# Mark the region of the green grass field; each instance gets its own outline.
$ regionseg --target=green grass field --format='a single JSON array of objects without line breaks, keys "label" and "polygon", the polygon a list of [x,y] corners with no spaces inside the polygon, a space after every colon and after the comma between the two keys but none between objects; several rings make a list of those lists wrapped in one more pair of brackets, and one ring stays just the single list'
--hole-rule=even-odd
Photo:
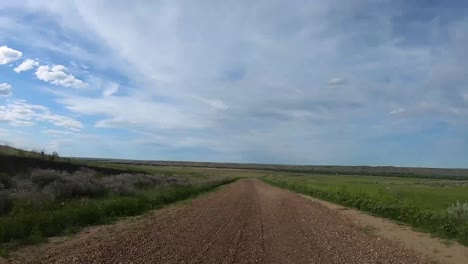
[{"label": "green grass field", "polygon": [[283,174],[279,173],[262,178],[267,183],[332,202],[365,211],[409,224],[416,228],[429,232],[441,237],[455,239],[468,245],[468,180],[450,180],[367,176],[347,176],[300,174]]},{"label": "green grass field", "polygon": [[201,182],[214,180],[222,178],[254,178],[263,177],[271,174],[271,172],[262,170],[237,169],[225,168],[194,167],[182,166],[162,166],[142,165],[120,164],[97,162],[89,162],[90,165],[107,168],[138,171],[153,174],[160,174],[188,179],[195,182]]},{"label": "green grass field", "polygon": [[[285,174],[283,180],[319,190],[333,192],[344,189],[349,192],[354,193],[364,193],[377,200],[387,196],[395,198],[406,204],[413,205],[423,208],[430,209],[440,209],[444,210],[449,205],[458,201],[463,201],[468,200],[468,180],[459,181],[457,180],[450,180],[410,178],[385,177],[371,176],[343,176],[321,175],[309,175],[305,174],[299,175],[289,174]],[[280,174],[276,177],[269,178],[279,179]]]}]

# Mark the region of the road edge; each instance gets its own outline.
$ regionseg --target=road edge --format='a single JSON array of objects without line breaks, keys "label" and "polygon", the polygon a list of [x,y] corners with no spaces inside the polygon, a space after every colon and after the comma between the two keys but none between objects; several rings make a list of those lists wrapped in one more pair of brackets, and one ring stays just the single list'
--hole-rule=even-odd
[{"label": "road edge", "polygon": [[468,263],[468,248],[457,242],[453,241],[448,241],[440,238],[434,237],[427,233],[417,231],[404,224],[398,223],[392,220],[371,215],[359,210],[336,204],[303,194],[297,193],[301,196],[311,201],[319,204],[337,212],[362,228],[364,232],[371,232],[377,235],[390,240],[399,244],[406,248],[422,254],[438,262],[450,264],[463,264]]}]

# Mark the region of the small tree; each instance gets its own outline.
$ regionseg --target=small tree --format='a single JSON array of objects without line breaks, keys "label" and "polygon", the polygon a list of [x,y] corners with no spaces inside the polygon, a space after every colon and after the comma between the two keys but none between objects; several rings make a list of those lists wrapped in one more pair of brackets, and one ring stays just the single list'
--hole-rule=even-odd
[{"label": "small tree", "polygon": [[49,155],[49,160],[53,160],[51,161],[58,159],[59,157],[58,153],[55,151],[53,153]]}]

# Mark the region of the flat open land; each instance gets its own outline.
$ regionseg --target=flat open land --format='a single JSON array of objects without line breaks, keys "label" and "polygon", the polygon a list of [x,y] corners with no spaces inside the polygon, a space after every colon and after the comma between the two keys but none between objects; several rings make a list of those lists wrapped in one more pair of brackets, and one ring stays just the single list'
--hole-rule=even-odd
[{"label": "flat open land", "polygon": [[391,241],[364,230],[336,211],[292,192],[273,187],[255,179],[238,181],[219,190],[181,205],[173,206],[150,213],[133,221],[124,221],[111,226],[91,228],[69,239],[53,241],[44,245],[26,247],[12,254],[8,261],[12,263],[430,263],[421,256]]}]

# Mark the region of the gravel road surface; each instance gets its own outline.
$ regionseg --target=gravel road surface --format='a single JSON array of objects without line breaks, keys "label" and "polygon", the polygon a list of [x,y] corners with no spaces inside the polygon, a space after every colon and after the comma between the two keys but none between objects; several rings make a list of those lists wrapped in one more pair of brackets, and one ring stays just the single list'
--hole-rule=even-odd
[{"label": "gravel road surface", "polygon": [[366,231],[338,213],[316,202],[311,201],[297,194],[268,185],[258,180],[241,180],[217,191],[185,203],[159,210],[132,221],[124,221],[111,226],[92,228],[67,240],[49,243],[24,249],[12,255],[9,263],[276,263],[280,264],[295,263],[427,263],[422,257],[411,251],[402,248],[397,244]]}]

